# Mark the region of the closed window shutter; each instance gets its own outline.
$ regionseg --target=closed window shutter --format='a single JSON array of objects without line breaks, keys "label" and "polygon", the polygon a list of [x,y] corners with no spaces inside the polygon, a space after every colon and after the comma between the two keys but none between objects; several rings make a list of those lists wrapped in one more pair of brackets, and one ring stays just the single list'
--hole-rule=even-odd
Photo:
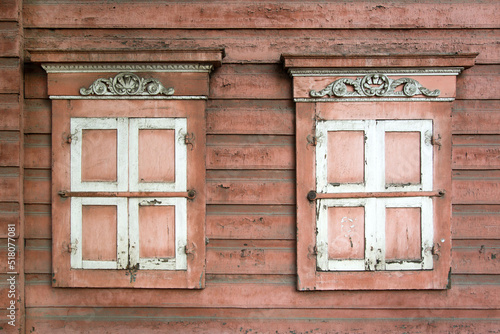
[{"label": "closed window shutter", "polygon": [[[293,95],[296,107],[297,249],[297,290],[386,290],[447,289],[451,263],[451,106],[455,96],[456,77],[463,68],[453,66],[473,66],[475,55],[441,56],[437,55],[342,56],[323,55],[282,55],[284,66],[293,78]],[[433,67],[422,67],[426,63],[433,63]]]}]

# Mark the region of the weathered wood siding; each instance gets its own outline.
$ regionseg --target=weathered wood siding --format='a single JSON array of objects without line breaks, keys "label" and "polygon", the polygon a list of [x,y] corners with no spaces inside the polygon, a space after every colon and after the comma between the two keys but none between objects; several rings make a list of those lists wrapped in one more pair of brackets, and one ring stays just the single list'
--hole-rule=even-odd
[{"label": "weathered wood siding", "polygon": [[[19,291],[26,291],[19,307],[26,307],[26,333],[113,333],[117,332],[228,333],[381,333],[396,332],[469,333],[498,332],[500,316],[500,52],[499,2],[495,0],[471,1],[403,1],[399,4],[368,1],[333,2],[273,1],[264,3],[248,1],[119,1],[11,0],[0,3],[0,265],[1,273],[5,273],[5,224],[16,221],[25,245],[24,271],[19,280]],[[51,287],[51,219],[50,215],[51,135],[51,105],[47,93],[46,76],[40,65],[29,63],[30,50],[93,50],[183,49],[225,48],[224,64],[212,74],[207,114],[207,282],[204,290],[61,289]],[[295,114],[290,78],[280,63],[281,53],[382,54],[478,52],[477,65],[459,75],[453,111],[453,197],[451,289],[443,291],[352,291],[296,292],[295,233]],[[8,302],[4,274],[0,274],[0,304],[4,310]],[[23,87],[20,74],[23,50],[27,56],[24,71],[24,105],[20,105]],[[7,330],[4,312],[0,310],[0,326]]]}]

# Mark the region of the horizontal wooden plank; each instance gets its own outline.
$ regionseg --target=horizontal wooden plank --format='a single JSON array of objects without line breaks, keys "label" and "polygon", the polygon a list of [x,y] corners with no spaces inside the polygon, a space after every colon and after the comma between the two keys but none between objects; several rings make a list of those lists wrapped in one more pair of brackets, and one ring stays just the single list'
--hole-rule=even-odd
[{"label": "horizontal wooden plank", "polygon": [[452,204],[500,204],[500,170],[471,170],[469,171],[454,171],[452,177]]},{"label": "horizontal wooden plank", "polygon": [[500,135],[454,135],[452,139],[453,144],[452,149],[452,169],[500,169]]},{"label": "horizontal wooden plank", "polygon": [[452,268],[452,272],[456,274],[500,274],[500,242],[497,240],[458,240],[453,242]]},{"label": "horizontal wooden plank", "polygon": [[[232,64],[226,64],[214,72],[210,80],[210,97],[214,99],[285,99],[289,100],[292,98],[291,79],[279,64],[246,64],[242,65]],[[495,91],[500,90],[498,77],[500,76],[500,65],[477,65],[463,72],[457,79],[457,99],[496,99]],[[25,98],[47,98],[46,74],[39,66],[27,66],[25,73]]]},{"label": "horizontal wooden plank", "polygon": [[497,93],[500,89],[500,65],[477,65],[473,67],[465,70],[457,78],[457,84],[456,99],[498,99]]},{"label": "horizontal wooden plank", "polygon": [[458,100],[453,103],[452,122],[452,130],[454,134],[500,134],[500,100]]},{"label": "horizontal wooden plank", "polygon": [[24,133],[51,133],[51,101],[48,99],[24,99]]},{"label": "horizontal wooden plank", "polygon": [[295,206],[289,206],[238,205],[207,205],[206,228],[206,236],[210,239],[270,239],[295,240]]},{"label": "horizontal wooden plank", "polygon": [[[11,237],[17,238],[19,235],[19,220],[20,216],[19,209],[19,203],[0,203],[0,238],[4,238]],[[14,226],[12,231],[12,225]]]},{"label": "horizontal wooden plank", "polygon": [[26,204],[24,209],[25,215],[25,239],[47,239],[51,238],[52,233],[51,228],[51,206],[48,204]]},{"label": "horizontal wooden plank", "polygon": [[4,0],[0,1],[0,21],[18,21],[19,17],[19,6],[20,2],[17,0]]},{"label": "horizontal wooden plank", "polygon": [[0,167],[0,202],[17,202],[19,199],[20,190],[19,173],[19,168],[13,167]]},{"label": "horizontal wooden plank", "polygon": [[0,22],[0,57],[20,57],[20,36],[19,27],[16,22]]},{"label": "horizontal wooden plank", "polygon": [[51,240],[41,239],[27,239],[25,242],[25,267],[24,269],[25,273],[52,273]]},{"label": "horizontal wooden plank", "polygon": [[51,170],[33,169],[26,169],[24,177],[24,199],[25,203],[38,204],[46,204],[51,202]]},{"label": "horizontal wooden plank", "polygon": [[500,305],[500,280],[496,275],[493,283],[469,282],[465,284],[453,284],[453,275],[451,289],[432,291],[323,291],[319,293],[312,291],[297,291],[294,276],[289,280],[283,280],[283,276],[278,276],[278,280],[267,280],[260,276],[250,275],[248,280],[242,280],[239,275],[237,280],[225,279],[219,280],[207,279],[206,288],[202,290],[136,289],[95,289],[79,288],[69,289],[51,288],[51,274],[27,274],[26,279],[26,307],[113,307],[117,305],[124,307],[195,307],[224,308],[228,307],[265,309],[272,308],[311,308],[318,309],[329,308],[336,309],[348,308],[393,309],[396,304],[398,308],[427,309],[431,306],[434,310],[443,309],[460,309],[497,310]]},{"label": "horizontal wooden plank", "polygon": [[25,99],[48,99],[47,74],[40,65],[36,64],[26,64],[24,70],[24,93]]},{"label": "horizontal wooden plank", "polygon": [[463,53],[479,53],[476,59],[476,64],[494,64],[500,62],[496,43],[500,37],[500,32],[495,29],[469,29],[465,30],[445,29],[426,30],[422,29],[403,30],[397,29],[382,30],[358,29],[340,29],[333,31],[326,29],[308,30],[306,39],[300,29],[280,30],[229,29],[219,30],[187,29],[177,29],[166,32],[160,29],[25,29],[25,44],[27,50],[121,50],[154,50],[163,49],[166,45],[171,49],[225,48],[226,52],[224,63],[280,63],[281,54],[293,54],[316,53],[312,50],[323,51],[330,47],[332,53],[340,52],[336,47],[341,45],[343,54],[368,55],[375,54],[404,54],[410,51],[422,54]]},{"label": "horizontal wooden plank", "polygon": [[374,29],[393,28],[412,28],[416,26],[422,28],[498,28],[498,22],[495,13],[499,6],[492,2],[474,3],[467,2],[453,3],[432,2],[432,4],[410,2],[379,5],[361,2],[336,3],[314,2],[283,2],[262,4],[249,2],[178,2],[165,4],[156,2],[141,3],[96,3],[92,1],[65,2],[61,1],[51,3],[33,0],[23,4],[24,27],[31,28],[167,28],[224,29],[235,27],[251,29],[274,28],[299,28],[303,29],[326,28],[332,29],[347,28],[370,28]]},{"label": "horizontal wooden plank", "polygon": [[287,240],[211,240],[207,246],[207,274],[292,274],[296,272],[295,263],[295,241]]},{"label": "horizontal wooden plank", "polygon": [[0,58],[0,94],[20,94],[20,87],[21,83],[20,79],[21,75],[20,68],[20,63],[19,59],[15,58]]},{"label": "horizontal wooden plank", "polygon": [[206,165],[207,169],[294,169],[295,165],[295,138],[291,136],[257,135],[207,135],[207,148]]},{"label": "horizontal wooden plank", "polygon": [[24,145],[24,164],[25,168],[51,168],[51,136],[48,134],[30,134],[25,136]]},{"label": "horizontal wooden plank", "polygon": [[223,66],[213,73],[210,80],[210,97],[216,99],[292,99],[291,79],[280,65],[271,65],[267,64],[257,65],[253,64],[243,65],[228,65]]},{"label": "horizontal wooden plank", "polygon": [[500,239],[500,205],[453,205],[452,224],[452,236],[454,240],[461,239]]},{"label": "horizontal wooden plank", "polygon": [[20,162],[20,133],[17,131],[0,131],[0,166],[19,166]]},{"label": "horizontal wooden plank", "polygon": [[20,110],[19,95],[15,94],[0,94],[0,119],[2,120],[0,123],[0,130],[19,130],[20,128],[19,124],[20,118]]},{"label": "horizontal wooden plank", "polygon": [[483,333],[496,330],[495,325],[499,318],[495,311],[473,310],[366,310],[348,309],[344,310],[276,309],[263,310],[259,309],[221,309],[185,308],[104,308],[100,309],[86,308],[29,308],[26,312],[27,328],[31,328],[33,333],[63,333],[74,332],[82,328],[93,333],[102,333],[130,331],[145,333],[162,332],[179,333],[270,333],[270,329],[276,333],[308,333],[312,334],[327,333],[386,333],[390,330],[408,333],[426,332],[439,333],[458,333],[457,329],[466,329],[470,332]]},{"label": "horizontal wooden plank", "polygon": [[207,134],[260,134],[291,135],[295,133],[295,111],[293,101],[271,100],[209,100],[206,113],[207,117]]},{"label": "horizontal wooden plank", "polygon": [[[207,246],[207,274],[252,274],[256,275],[271,274],[279,274],[284,275],[296,273],[295,240],[233,240],[211,239]],[[452,254],[452,274],[500,274],[500,244],[495,240],[457,240],[453,243]],[[25,273],[51,273],[51,240],[39,239],[27,239],[25,250]]]},{"label": "horizontal wooden plank", "polygon": [[207,204],[295,204],[295,188],[294,171],[269,170],[265,171],[239,170],[209,170],[207,173]]}]

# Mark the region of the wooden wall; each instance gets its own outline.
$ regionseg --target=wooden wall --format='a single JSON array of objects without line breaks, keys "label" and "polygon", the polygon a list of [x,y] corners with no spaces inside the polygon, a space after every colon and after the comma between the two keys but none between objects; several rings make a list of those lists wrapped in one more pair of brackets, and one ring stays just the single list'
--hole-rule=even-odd
[{"label": "wooden wall", "polygon": [[[24,49],[27,57],[24,74],[24,126],[20,127],[21,109],[17,102],[22,89],[19,77],[21,53],[15,46],[20,35],[16,14],[9,15],[0,8],[0,99],[2,106],[0,128],[0,216],[3,221],[23,220],[25,248],[25,281],[26,333],[113,333],[117,332],[226,333],[469,333],[498,332],[500,321],[500,57],[499,3],[495,0],[471,1],[402,1],[398,4],[367,1],[293,1],[265,2],[244,1],[109,1],[25,0],[22,5]],[[51,219],[50,214],[51,106],[47,95],[46,76],[40,66],[29,62],[29,50],[45,50],[176,49],[225,48],[224,64],[212,74],[207,115],[207,281],[205,290],[64,289],[51,287]],[[295,121],[290,78],[280,63],[281,53],[384,54],[478,52],[477,65],[459,75],[457,97],[453,110],[453,197],[451,289],[443,291],[378,291],[296,292],[295,255]],[[4,280],[0,274],[0,304],[6,303]],[[4,259],[4,239],[0,239],[0,256]],[[24,177],[24,192],[19,186],[18,177]],[[7,10],[15,12],[16,1]],[[18,204],[24,195],[24,209]],[[11,3],[3,0],[1,7]]]}]

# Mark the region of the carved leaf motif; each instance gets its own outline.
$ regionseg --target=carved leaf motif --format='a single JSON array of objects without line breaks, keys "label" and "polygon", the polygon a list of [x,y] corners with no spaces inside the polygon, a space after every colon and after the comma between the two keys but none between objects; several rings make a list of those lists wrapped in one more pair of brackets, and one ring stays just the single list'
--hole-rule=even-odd
[{"label": "carved leaf motif", "polygon": [[[371,97],[375,96],[380,97],[412,97],[419,94],[429,97],[437,97],[440,93],[439,89],[432,91],[427,88],[422,86],[417,80],[409,78],[402,78],[394,80],[383,74],[369,74],[355,79],[343,78],[336,80],[320,91],[310,90],[310,97],[322,97],[326,96],[333,97]],[[396,91],[396,88],[403,84],[402,91]],[[350,90],[348,86],[352,87]]]},{"label": "carved leaf motif", "polygon": [[157,79],[149,78],[141,78],[133,73],[123,72],[118,74],[113,78],[105,79],[107,78],[100,78],[94,81],[88,88],[83,87],[79,90],[81,95],[115,96],[118,95],[122,96],[151,95],[172,95],[174,92],[174,88],[165,88]]}]

